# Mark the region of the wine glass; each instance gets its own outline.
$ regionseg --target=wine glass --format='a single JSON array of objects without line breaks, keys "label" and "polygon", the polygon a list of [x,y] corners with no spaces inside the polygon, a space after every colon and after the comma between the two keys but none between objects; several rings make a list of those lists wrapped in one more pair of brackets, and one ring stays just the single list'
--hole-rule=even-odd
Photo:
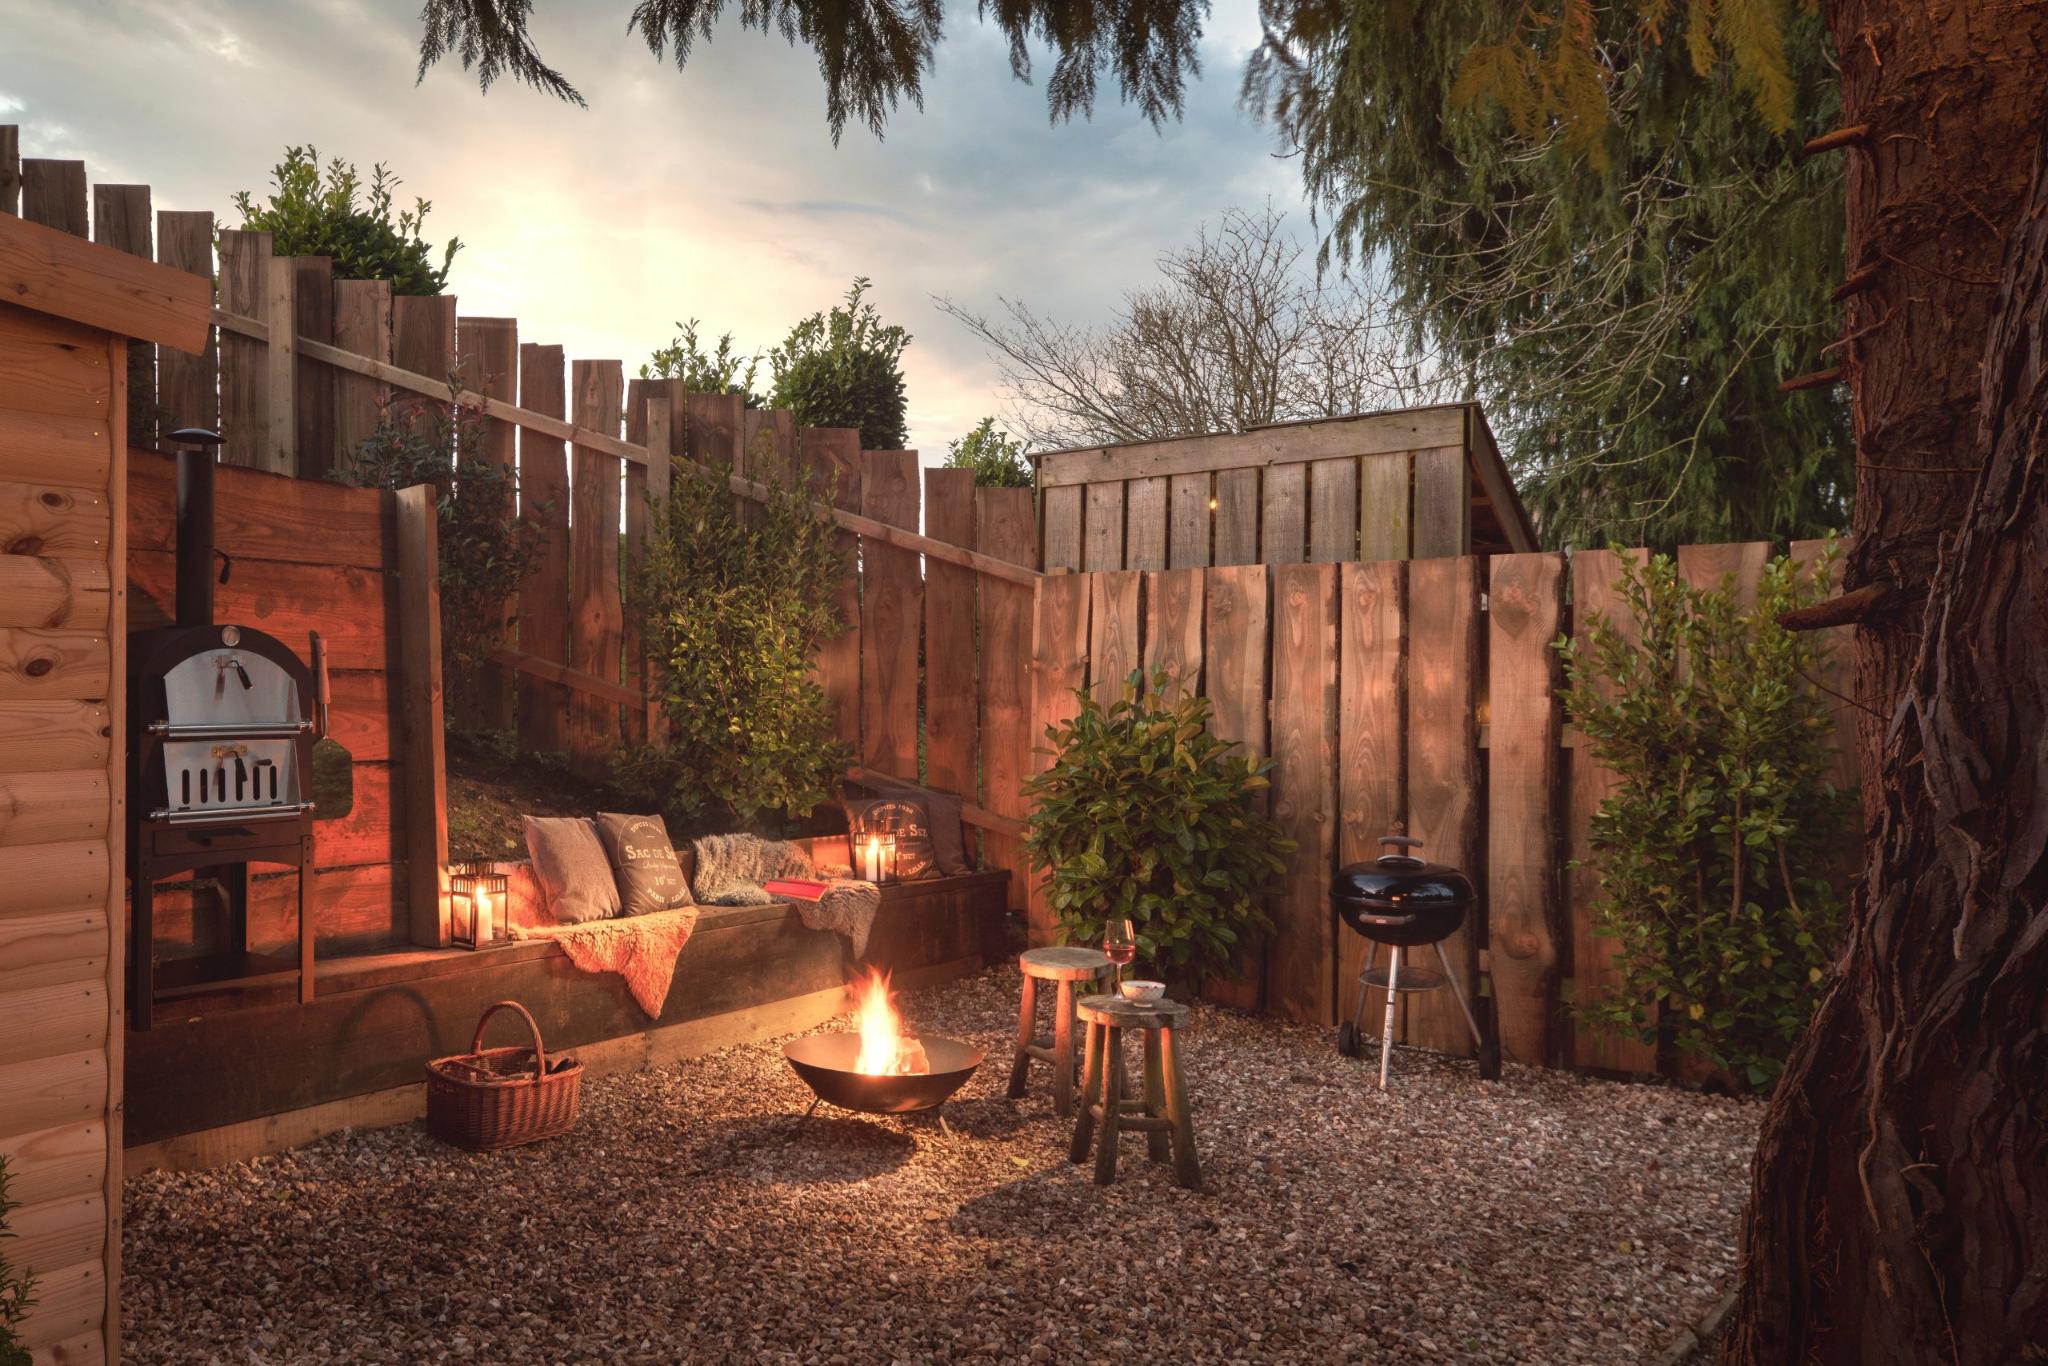
[{"label": "wine glass", "polygon": [[1138,945],[1134,922],[1129,919],[1112,920],[1107,924],[1104,946],[1104,953],[1116,967],[1116,984],[1120,995],[1124,967],[1134,960]]}]

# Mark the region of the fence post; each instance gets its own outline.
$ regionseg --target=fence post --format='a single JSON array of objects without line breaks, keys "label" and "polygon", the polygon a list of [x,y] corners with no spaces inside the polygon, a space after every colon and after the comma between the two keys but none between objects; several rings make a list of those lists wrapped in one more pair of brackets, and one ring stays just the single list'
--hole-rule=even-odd
[{"label": "fence post", "polygon": [[450,941],[443,872],[448,860],[441,639],[439,615],[436,488],[420,484],[397,492],[400,648],[405,790],[402,809],[406,832],[408,922],[413,943],[422,947],[445,947]]}]

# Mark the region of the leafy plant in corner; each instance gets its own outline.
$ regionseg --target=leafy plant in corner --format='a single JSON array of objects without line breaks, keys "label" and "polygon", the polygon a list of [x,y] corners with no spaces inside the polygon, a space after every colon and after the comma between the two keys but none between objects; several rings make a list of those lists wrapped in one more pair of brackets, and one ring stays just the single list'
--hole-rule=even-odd
[{"label": "leafy plant in corner", "polygon": [[1634,620],[1636,639],[1597,613],[1575,639],[1557,641],[1571,685],[1566,704],[1593,758],[1614,771],[1619,784],[1591,819],[1591,843],[1600,877],[1593,932],[1617,943],[1622,983],[1610,996],[1579,1008],[1583,1017],[1658,1045],[1661,1056],[1696,1078],[1717,1073],[1738,1088],[1769,1089],[1816,1004],[1845,930],[1839,882],[1852,802],[1832,782],[1830,702],[1811,685],[1823,646],[1810,635],[1783,630],[1777,615],[1826,596],[1836,550],[1831,546],[1810,573],[1783,557],[1766,566],[1752,606],[1739,605],[1731,580],[1714,589],[1686,586],[1669,556],[1655,556],[1641,569],[1626,557],[1617,587]]},{"label": "leafy plant in corner", "polygon": [[537,564],[540,547],[539,523],[515,515],[519,478],[512,467],[487,457],[482,449],[487,420],[481,408],[451,401],[463,389],[459,375],[450,381],[451,403],[436,403],[420,398],[393,398],[380,407],[378,425],[331,477],[354,486],[396,490],[427,483],[436,489],[439,582],[444,666],[459,689],[502,639],[509,620],[505,606]]},{"label": "leafy plant in corner", "polygon": [[661,806],[686,827],[729,816],[749,826],[775,814],[800,820],[834,797],[850,753],[836,738],[833,713],[811,670],[818,646],[843,628],[835,596],[848,571],[832,524],[813,514],[814,489],[807,474],[776,461],[771,438],[758,447],[748,468],[769,494],[740,515],[723,476],[678,461],[666,510],[650,508],[648,552],[628,582],[631,605],[641,618],[667,732],[666,742],[622,752],[614,767],[626,791]]},{"label": "leafy plant in corner", "polygon": [[1227,968],[1240,943],[1272,928],[1261,903],[1277,891],[1294,845],[1254,804],[1252,795],[1269,787],[1270,762],[1253,762],[1211,733],[1209,699],[1191,695],[1169,696],[1169,675],[1162,670],[1131,673],[1118,697],[1105,706],[1084,689],[1072,721],[1047,729],[1052,765],[1025,785],[1034,807],[1025,844],[1033,867],[1047,874],[1049,901],[1066,941],[1099,944],[1109,920],[1129,918],[1136,924],[1140,960],[1156,972],[1197,982],[1207,973]]},{"label": "leafy plant in corner", "polygon": [[985,417],[966,435],[949,443],[946,465],[950,468],[965,468],[973,471],[978,485],[994,487],[1029,488],[1035,487],[1035,476],[1026,455],[1027,443],[994,426],[995,417]]},{"label": "leafy plant in corner", "polygon": [[[35,1283],[32,1267],[17,1271],[4,1253],[0,1250],[0,1366],[31,1366],[31,1357],[15,1329],[37,1302],[34,1295]],[[5,1156],[0,1156],[0,1241],[16,1236],[9,1230],[7,1216],[17,1205],[8,1195],[10,1177]]]},{"label": "leafy plant in corner", "polygon": [[361,197],[363,187],[356,167],[337,158],[329,161],[323,175],[315,146],[287,147],[284,159],[273,168],[271,197],[259,208],[247,190],[233,197],[245,230],[271,232],[274,256],[325,256],[332,260],[335,279],[389,280],[396,295],[438,295],[446,288],[448,271],[462,243],[453,237],[444,245],[439,266],[433,264],[432,247],[420,235],[432,203],[416,197],[413,209],[393,212],[393,191],[401,182],[381,163],[374,165],[366,202]]},{"label": "leafy plant in corner", "polygon": [[792,410],[797,426],[859,428],[864,450],[900,450],[905,444],[905,383],[900,361],[912,338],[902,326],[884,324],[874,306],[863,299],[872,282],[865,277],[854,280],[842,305],[800,321],[768,356],[773,376],[771,406]]}]

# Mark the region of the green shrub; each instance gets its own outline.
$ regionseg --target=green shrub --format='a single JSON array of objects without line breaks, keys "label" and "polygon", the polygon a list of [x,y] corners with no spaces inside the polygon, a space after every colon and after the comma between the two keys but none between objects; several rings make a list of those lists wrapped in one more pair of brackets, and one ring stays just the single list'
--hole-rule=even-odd
[{"label": "green shrub", "polygon": [[1210,701],[1193,695],[1165,701],[1166,673],[1133,671],[1118,698],[1105,707],[1084,690],[1074,719],[1046,731],[1054,763],[1025,786],[1035,804],[1026,841],[1032,867],[1048,874],[1047,895],[1066,941],[1100,943],[1108,921],[1128,918],[1136,924],[1140,960],[1157,972],[1197,982],[1207,973],[1227,968],[1244,939],[1271,929],[1261,902],[1276,892],[1294,846],[1253,804],[1252,795],[1268,787],[1269,762],[1253,763],[1209,732]]},{"label": "green shrub", "polygon": [[361,181],[354,165],[331,159],[323,177],[314,146],[287,147],[284,160],[273,169],[273,195],[260,209],[246,190],[233,197],[245,230],[271,232],[273,255],[331,257],[335,279],[388,280],[397,295],[437,295],[445,290],[449,268],[462,243],[453,237],[446,243],[438,268],[432,262],[432,248],[420,235],[431,202],[417,198],[412,210],[393,213],[393,191],[400,183],[381,162],[374,166],[366,203],[359,203]]},{"label": "green shrub", "polygon": [[790,409],[798,426],[859,428],[864,450],[896,450],[904,447],[906,398],[901,358],[912,339],[902,326],[884,325],[873,305],[862,301],[871,281],[857,277],[840,306],[798,322],[781,345],[768,355],[773,374],[772,407]]},{"label": "green shrub", "polygon": [[[354,486],[395,490],[428,483],[436,489],[441,621],[445,671],[461,685],[503,637],[504,605],[537,565],[541,533],[537,524],[514,516],[517,472],[481,453],[486,417],[477,406],[434,402],[416,397],[395,397],[380,406],[378,425],[331,477]],[[451,396],[462,388],[459,378],[451,381]]]},{"label": "green shrub", "polygon": [[1810,684],[1823,647],[1810,633],[1787,632],[1777,624],[1778,613],[1825,597],[1834,557],[1832,549],[1812,574],[1781,558],[1765,568],[1753,607],[1738,607],[1731,584],[1700,590],[1683,584],[1670,557],[1656,556],[1642,570],[1625,558],[1620,588],[1641,637],[1636,645],[1597,613],[1574,639],[1557,642],[1572,686],[1566,702],[1592,756],[1618,774],[1618,786],[1591,819],[1601,889],[1593,910],[1594,932],[1617,941],[1622,984],[1613,997],[1580,1009],[1584,1017],[1659,1045],[1667,1057],[1724,1073],[1736,1085],[1763,1090],[1774,1082],[1813,1009],[1843,934],[1843,904],[1836,886],[1852,802],[1831,781],[1831,707]]},{"label": "green shrub", "polygon": [[686,392],[743,395],[747,408],[763,407],[764,399],[752,391],[760,358],[739,355],[734,349],[732,333],[721,335],[714,350],[706,351],[699,339],[697,318],[677,323],[678,333],[669,344],[657,350],[638,371],[642,379],[682,379]]},{"label": "green shrub", "polygon": [[[32,1267],[18,1272],[4,1254],[0,1252],[0,1366],[30,1366],[31,1357],[15,1330],[35,1304],[35,1280]],[[7,1216],[18,1205],[8,1197],[9,1179],[6,1157],[0,1155],[0,1241],[15,1236],[8,1228]]]},{"label": "green shrub", "polygon": [[847,571],[832,524],[812,514],[810,479],[773,459],[772,442],[762,442],[753,467],[771,495],[739,517],[726,482],[678,463],[666,514],[651,511],[649,552],[628,585],[632,608],[640,613],[669,737],[662,747],[643,746],[620,755],[615,769],[622,788],[661,806],[686,828],[728,818],[750,827],[771,816],[799,820],[833,798],[851,755],[837,739],[831,707],[811,670],[818,646],[843,628],[834,597]]},{"label": "green shrub", "polygon": [[1027,443],[995,428],[993,417],[985,417],[967,435],[949,443],[946,465],[952,468],[966,468],[973,471],[980,486],[1030,488],[1035,486],[1034,472],[1026,456]]}]

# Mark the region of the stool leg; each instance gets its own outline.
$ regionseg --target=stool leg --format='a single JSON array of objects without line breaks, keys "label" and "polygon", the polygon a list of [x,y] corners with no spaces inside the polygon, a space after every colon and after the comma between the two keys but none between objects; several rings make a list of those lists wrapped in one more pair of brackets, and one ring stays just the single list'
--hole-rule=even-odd
[{"label": "stool leg", "polygon": [[1097,1142],[1094,1179],[1097,1184],[1108,1185],[1114,1183],[1121,1123],[1120,1106],[1125,1072],[1120,1028],[1105,1024],[1102,1028],[1104,1057],[1100,1064],[1106,1075],[1102,1095],[1101,1131]]},{"label": "stool leg", "polygon": [[1006,1094],[1011,1100],[1024,1097],[1030,1056],[1027,1049],[1034,1042],[1036,979],[1027,974],[1023,979],[1020,1000],[1019,1022],[1012,1069]]},{"label": "stool leg", "polygon": [[1094,1103],[1101,1084],[1101,1063],[1100,1026],[1090,1023],[1085,1025],[1085,1058],[1081,1098],[1069,1152],[1069,1162],[1078,1164],[1086,1158],[1095,1127]]},{"label": "stool leg", "polygon": [[[1144,1036],[1144,1075],[1143,1082],[1144,1112],[1148,1117],[1163,1118],[1166,1112],[1165,1093],[1165,1075],[1162,1057],[1161,1030],[1146,1030]],[[1152,1161],[1167,1161],[1171,1154],[1170,1136],[1164,1130],[1152,1129],[1147,1132],[1148,1155]]]},{"label": "stool leg", "polygon": [[1175,1031],[1168,1026],[1160,1031],[1161,1060],[1164,1072],[1166,1112],[1172,1127],[1172,1153],[1176,1183],[1185,1188],[1198,1190],[1202,1188],[1202,1179],[1195,1144],[1191,1113],[1181,1067]]},{"label": "stool leg", "polygon": [[1398,945],[1391,948],[1382,1037],[1382,1042],[1379,1076],[1379,1089],[1385,1091],[1387,1087],[1392,1035],[1394,1025],[1399,973],[1404,952]]},{"label": "stool leg", "polygon": [[1074,1084],[1074,1043],[1072,1033],[1074,1018],[1073,983],[1062,978],[1057,984],[1054,1029],[1054,1099],[1056,1116],[1065,1117],[1072,1113]]}]

